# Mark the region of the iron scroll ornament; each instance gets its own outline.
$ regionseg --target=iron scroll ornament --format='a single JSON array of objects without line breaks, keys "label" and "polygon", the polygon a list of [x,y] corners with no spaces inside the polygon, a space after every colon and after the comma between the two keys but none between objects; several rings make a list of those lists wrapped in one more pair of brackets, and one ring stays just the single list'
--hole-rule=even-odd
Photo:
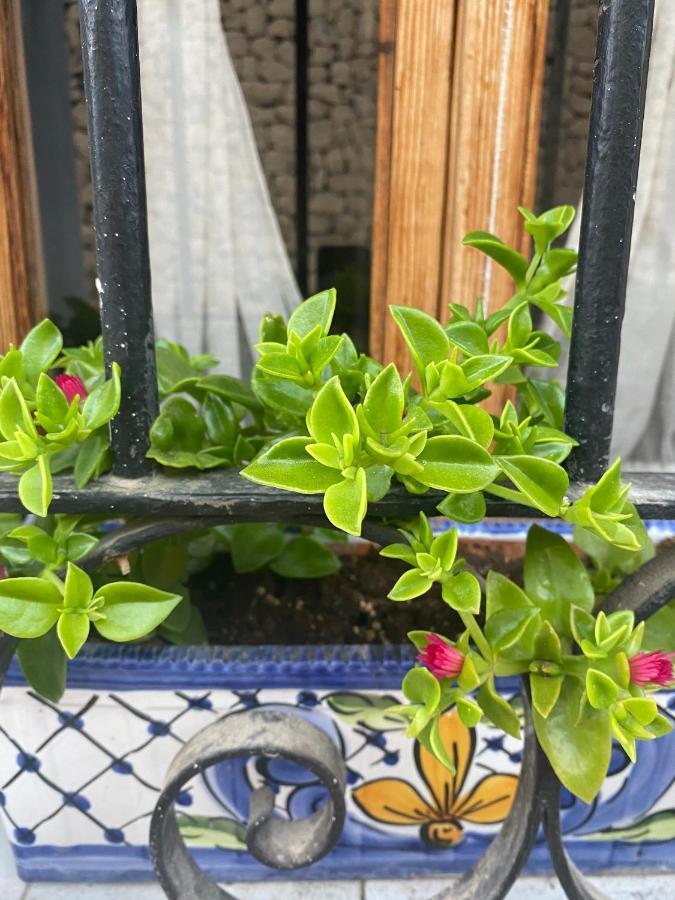
[{"label": "iron scroll ornament", "polygon": [[[256,790],[251,798],[251,818],[246,831],[247,848],[256,859],[277,870],[290,870],[311,865],[329,852],[338,840],[345,817],[345,767],[334,743],[321,731],[295,714],[249,709],[208,726],[187,742],[170,767],[165,786],[153,814],[150,833],[150,852],[160,881],[170,900],[217,900],[234,897],[209,880],[193,860],[180,835],[171,805],[180,790],[195,774],[224,759],[244,755],[276,755],[304,765],[318,776],[330,794],[327,803],[309,818],[291,822],[273,817],[273,796],[269,787]],[[565,851],[560,823],[560,783],[536,739],[524,679],[525,719],[523,760],[516,796],[503,826],[480,860],[468,873],[431,900],[503,900],[526,863],[542,823],[557,876],[569,900],[610,900],[582,875]],[[627,579],[604,600],[603,608],[608,612],[618,608],[633,610],[639,623],[665,605],[675,593],[675,546],[668,548]]]}]

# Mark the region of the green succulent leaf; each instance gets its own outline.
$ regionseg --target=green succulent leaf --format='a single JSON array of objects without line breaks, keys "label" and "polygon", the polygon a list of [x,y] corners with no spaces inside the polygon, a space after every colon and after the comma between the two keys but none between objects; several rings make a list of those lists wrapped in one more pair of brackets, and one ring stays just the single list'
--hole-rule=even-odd
[{"label": "green succulent leaf", "polygon": [[103,604],[100,610],[102,617],[94,622],[95,626],[102,636],[112,641],[136,641],[158,627],[182,599],[180,595],[160,590],[144,584],[129,582],[115,582],[103,586],[94,594],[94,601],[102,598]]},{"label": "green succulent leaf", "polygon": [[595,595],[591,580],[583,564],[573,551],[564,538],[534,524],[528,532],[524,567],[524,584],[527,595],[539,608],[545,618],[551,623],[558,634],[569,635],[570,604],[590,612],[594,607]]},{"label": "green succulent leaf", "polygon": [[40,374],[52,366],[60,353],[63,345],[63,341],[60,331],[49,319],[45,319],[28,332],[20,347],[22,358],[23,373],[32,382],[36,382]]},{"label": "green succulent leaf", "polygon": [[21,640],[17,649],[17,656],[22,673],[33,689],[39,694],[55,703],[59,702],[64,692],[66,685],[67,662],[65,654],[55,629],[51,629],[38,638]]},{"label": "green succulent leaf", "polygon": [[19,482],[19,497],[24,507],[30,512],[41,517],[46,517],[52,497],[53,485],[48,456],[40,455],[34,465],[25,471]]},{"label": "green succulent leaf", "polygon": [[299,536],[287,542],[270,564],[272,570],[283,577],[296,579],[326,577],[339,571],[341,564],[338,556],[323,543],[309,536]]},{"label": "green succulent leaf", "polygon": [[429,439],[417,459],[424,469],[416,478],[424,485],[441,490],[463,494],[472,494],[485,488],[493,481],[499,470],[486,450],[475,442],[461,436],[437,436]]},{"label": "green succulent leaf", "polygon": [[494,725],[515,738],[520,738],[520,723],[518,715],[508,701],[499,694],[495,687],[494,680],[491,676],[480,688],[477,695],[477,702],[485,715]]},{"label": "green succulent leaf", "polygon": [[306,337],[318,324],[322,334],[327,334],[331,325],[336,303],[336,294],[335,289],[331,288],[315,295],[302,302],[294,311],[288,320],[287,329],[288,334],[295,333],[301,338]]},{"label": "green succulent leaf", "polygon": [[534,723],[538,739],[550,761],[556,774],[566,788],[589,804],[601,788],[609,765],[611,748],[610,719],[606,710],[598,710],[583,702],[584,687],[575,680],[566,678],[562,687],[559,700],[546,719],[535,708]]},{"label": "green succulent leaf", "polygon": [[59,609],[63,602],[61,593],[55,583],[42,578],[28,577],[0,579],[0,630],[19,638],[37,638],[49,631],[56,623],[59,617]]},{"label": "green succulent leaf", "polygon": [[350,534],[358,536],[361,532],[361,525],[367,510],[367,486],[366,473],[363,468],[358,468],[354,478],[345,478],[327,488],[324,497],[324,510],[329,521],[336,527]]},{"label": "green succulent leaf", "polygon": [[241,472],[243,476],[256,483],[307,494],[325,493],[332,485],[340,483],[343,479],[339,472],[322,465],[310,457],[306,450],[306,445],[312,442],[312,438],[302,437],[294,437],[281,440],[262,453]]},{"label": "green succulent leaf", "polygon": [[120,369],[118,363],[112,363],[111,377],[96,387],[86,399],[82,408],[82,416],[84,427],[93,431],[110,421],[117,412],[119,408],[121,396]]},{"label": "green succulent leaf", "polygon": [[342,387],[338,376],[334,376],[319,391],[313,404],[308,417],[308,425],[310,433],[316,442],[332,445],[334,434],[340,438],[347,433],[358,439],[359,429],[356,413],[346,396]]},{"label": "green succulent leaf", "polygon": [[438,363],[447,359],[450,347],[448,338],[440,324],[433,318],[423,311],[411,307],[401,306],[390,306],[390,312],[400,330],[409,349],[417,372],[422,378],[428,364],[432,362]]}]

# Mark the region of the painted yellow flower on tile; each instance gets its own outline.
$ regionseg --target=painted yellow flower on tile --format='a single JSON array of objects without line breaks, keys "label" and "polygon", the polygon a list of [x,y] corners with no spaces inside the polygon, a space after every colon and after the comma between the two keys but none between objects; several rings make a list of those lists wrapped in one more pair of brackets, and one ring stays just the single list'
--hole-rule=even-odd
[{"label": "painted yellow flower on tile", "polygon": [[491,773],[487,775],[464,794],[462,792],[475,751],[475,730],[467,728],[454,710],[442,717],[440,725],[443,741],[455,763],[456,771],[453,775],[430,753],[419,743],[415,743],[415,760],[417,769],[428,790],[427,800],[412,784],[397,778],[384,778],[365,783],[353,791],[352,796],[360,809],[373,819],[384,824],[404,826],[419,825],[421,839],[430,847],[440,849],[452,847],[463,839],[462,821],[485,825],[499,823],[507,816],[515,794],[518,779],[515,775]]}]

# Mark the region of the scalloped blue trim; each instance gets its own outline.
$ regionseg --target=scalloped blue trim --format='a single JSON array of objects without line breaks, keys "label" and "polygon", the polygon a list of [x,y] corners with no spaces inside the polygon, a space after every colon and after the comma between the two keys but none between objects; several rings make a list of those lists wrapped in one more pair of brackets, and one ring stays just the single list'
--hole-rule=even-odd
[{"label": "scalloped blue trim", "polygon": [[[160,648],[137,645],[100,644],[86,647],[68,667],[68,687],[100,690],[137,690],[197,688],[255,689],[260,687],[332,689],[395,689],[400,687],[402,677],[414,662],[415,652],[411,646],[328,645],[204,647],[197,646]],[[25,686],[26,682],[15,658],[7,674],[6,686]]]},{"label": "scalloped blue trim", "polygon": [[[445,517],[435,517],[431,519],[432,530],[436,533],[448,530],[451,526],[456,526],[461,537],[525,540],[530,526],[535,523],[548,530],[566,537],[572,537],[574,527],[560,520],[551,519],[529,518],[517,519],[513,518],[497,519],[487,519],[475,524],[467,524],[455,523]],[[659,541],[675,536],[675,520],[663,519],[646,519],[644,523],[652,540]]]}]

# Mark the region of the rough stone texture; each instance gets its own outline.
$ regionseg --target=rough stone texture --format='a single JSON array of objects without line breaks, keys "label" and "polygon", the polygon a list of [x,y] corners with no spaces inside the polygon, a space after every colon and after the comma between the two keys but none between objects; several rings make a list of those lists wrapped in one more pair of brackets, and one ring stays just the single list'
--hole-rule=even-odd
[{"label": "rough stone texture", "polygon": [[[309,291],[316,289],[316,264],[319,246],[344,244],[370,246],[376,118],[378,0],[343,0],[339,3],[309,0],[309,88],[308,111],[309,145]],[[295,203],[296,181],[295,129],[295,25],[293,0],[219,0],[228,46],[246,98],[271,197],[291,259],[295,262]],[[546,141],[558,141],[556,167],[544,197],[547,180],[540,164],[538,203],[578,203],[583,181],[597,18],[596,4],[587,0],[572,0],[557,138],[551,129],[556,117],[553,107],[545,103],[539,163],[546,160]],[[87,144],[77,0],[64,0],[70,71],[76,174],[80,193],[82,232],[87,280],[94,298],[94,235],[92,225],[92,201]],[[549,91],[555,53],[554,26],[558,0],[552,0],[545,92]]]},{"label": "rough stone texture", "polygon": [[[376,110],[378,0],[346,0],[338,4],[310,0],[308,80],[309,185],[308,222],[309,244],[309,292],[317,289],[317,254],[320,246],[348,244],[370,246]],[[295,125],[295,29],[293,0],[275,0],[262,4],[237,0],[220,0],[222,21],[235,67],[242,83],[271,196],[292,261],[296,262],[295,236],[296,190]],[[258,11],[254,17],[250,10],[254,5]]]}]

